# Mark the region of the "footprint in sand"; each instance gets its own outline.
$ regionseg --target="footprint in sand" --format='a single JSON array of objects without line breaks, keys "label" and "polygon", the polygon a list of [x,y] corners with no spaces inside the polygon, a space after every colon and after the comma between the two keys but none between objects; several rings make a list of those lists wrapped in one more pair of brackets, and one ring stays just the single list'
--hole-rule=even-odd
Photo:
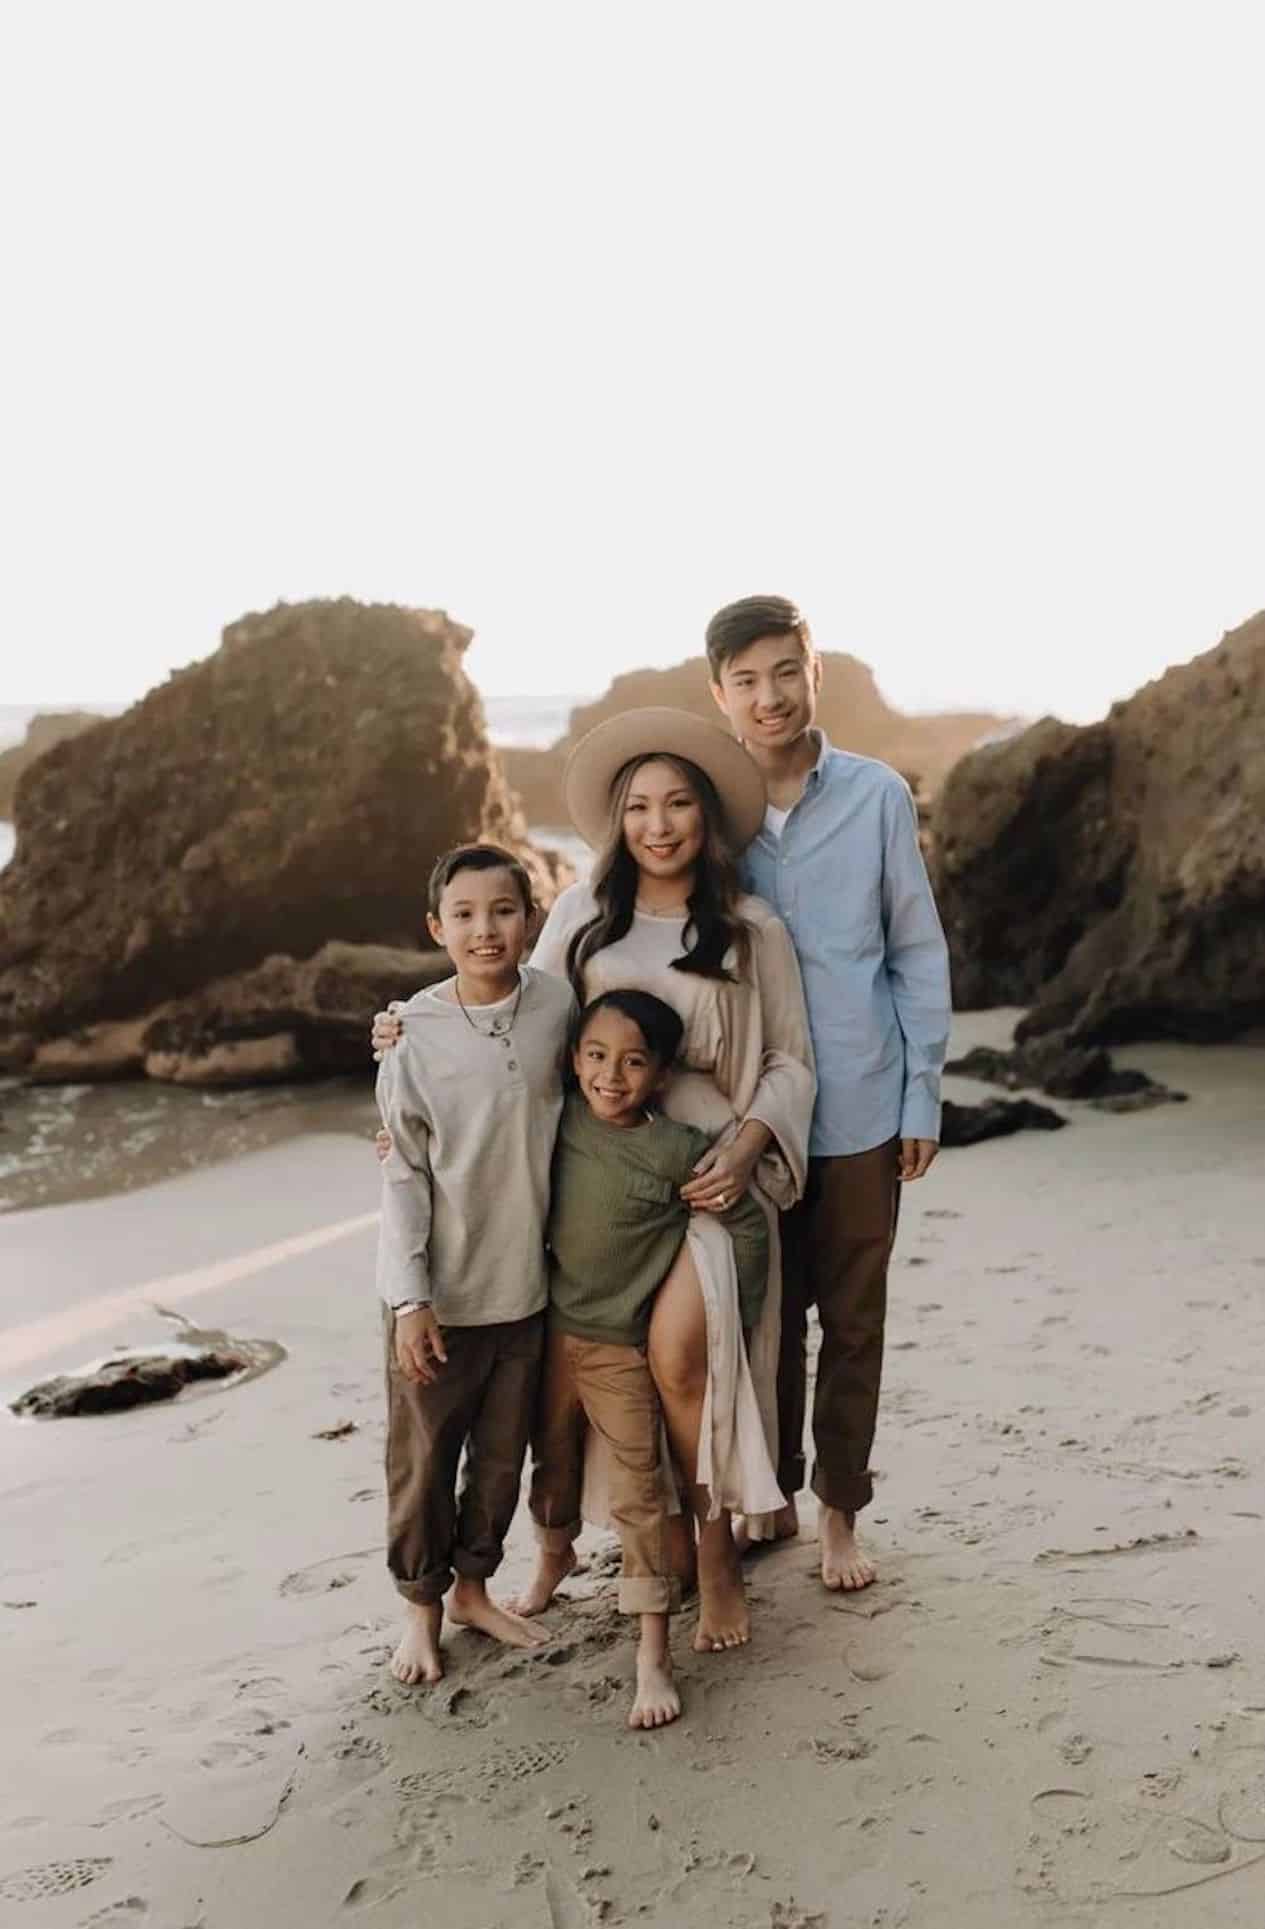
[{"label": "footprint in sand", "polygon": [[125,1925],[136,1924],[149,1915],[150,1906],[147,1900],[138,1896],[129,1896],[102,1909],[83,1919],[81,1929],[125,1929]]},{"label": "footprint in sand", "polygon": [[88,1886],[103,1877],[113,1865],[113,1857],[103,1857],[51,1862],[21,1871],[0,1879],[0,1900],[19,1902],[41,1902]]},{"label": "footprint in sand", "polygon": [[120,1798],[104,1805],[96,1821],[88,1825],[94,1828],[101,1828],[117,1822],[137,1819],[162,1807],[166,1799],[164,1795],[156,1793],[130,1798]]},{"label": "footprint in sand", "polygon": [[403,1874],[397,1880],[388,1875],[375,1875],[360,1878],[353,1882],[343,1898],[342,1907],[350,1911],[360,1911],[373,1909],[399,1895],[407,1886],[407,1879]]},{"label": "footprint in sand", "polygon": [[266,1760],[265,1752],[256,1746],[239,1741],[219,1740],[209,1744],[197,1758],[199,1767],[210,1770],[228,1767],[249,1767]]},{"label": "footprint in sand", "polygon": [[297,1598],[323,1594],[353,1584],[359,1577],[358,1563],[383,1553],[383,1546],[378,1546],[329,1557],[286,1575],[281,1582],[278,1591],[284,1598]]},{"label": "footprint in sand", "polygon": [[1242,1843],[1265,1844],[1265,1746],[1244,1746],[1234,1751],[1241,1759],[1232,1770],[1218,1803],[1218,1819],[1223,1830]]}]

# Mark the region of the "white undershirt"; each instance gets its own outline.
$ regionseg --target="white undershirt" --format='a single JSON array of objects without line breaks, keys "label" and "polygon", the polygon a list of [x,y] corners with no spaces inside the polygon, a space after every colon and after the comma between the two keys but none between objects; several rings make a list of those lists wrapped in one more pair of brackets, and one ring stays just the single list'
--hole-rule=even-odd
[{"label": "white undershirt", "polygon": [[767,831],[776,839],[780,840],[791,809],[779,809],[768,803],[765,814],[764,825]]}]

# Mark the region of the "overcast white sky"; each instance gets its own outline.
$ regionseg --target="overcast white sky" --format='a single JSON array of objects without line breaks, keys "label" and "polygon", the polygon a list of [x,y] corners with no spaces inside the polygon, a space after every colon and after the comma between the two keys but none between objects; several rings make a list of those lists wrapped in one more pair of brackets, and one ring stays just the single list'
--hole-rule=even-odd
[{"label": "overcast white sky", "polygon": [[617,670],[689,654],[719,601],[770,588],[799,598],[824,645],[857,651],[902,707],[991,706],[1085,718],[1265,604],[1265,390],[1260,7],[1212,0],[1010,0],[868,6],[697,0],[430,5],[42,0],[2,12],[0,150],[4,176],[3,702],[125,699],[214,646],[222,623],[281,598],[342,594],[445,607],[479,632],[469,666],[486,692],[595,691]]}]

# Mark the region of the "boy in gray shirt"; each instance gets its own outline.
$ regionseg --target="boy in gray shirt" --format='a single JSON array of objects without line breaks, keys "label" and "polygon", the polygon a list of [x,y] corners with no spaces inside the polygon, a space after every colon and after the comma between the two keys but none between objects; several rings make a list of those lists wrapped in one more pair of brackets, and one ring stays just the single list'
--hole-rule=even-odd
[{"label": "boy in gray shirt", "polygon": [[384,1161],[377,1280],[387,1323],[388,1566],[407,1605],[405,1631],[392,1659],[392,1673],[405,1685],[442,1678],[440,1636],[446,1595],[450,1619],[513,1645],[532,1646],[544,1638],[529,1622],[494,1603],[486,1591],[516,1507],[540,1371],[547,1286],[545,1240],[552,1152],[562,1104],[561,1066],[574,1001],[566,982],[520,964],[534,911],[529,878],[518,861],[493,845],[461,846],[438,861],[430,881],[428,929],[453,959],[455,977],[418,994],[403,1007],[401,1044],[382,1059],[376,1093],[392,1149]]}]

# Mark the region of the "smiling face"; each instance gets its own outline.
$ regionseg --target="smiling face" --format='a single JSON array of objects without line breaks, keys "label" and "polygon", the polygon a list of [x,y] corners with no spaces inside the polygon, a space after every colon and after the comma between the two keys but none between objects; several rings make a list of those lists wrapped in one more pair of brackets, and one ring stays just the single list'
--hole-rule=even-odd
[{"label": "smiling face", "polygon": [[631,776],[623,805],[623,832],[625,844],[639,871],[658,882],[677,879],[694,870],[705,842],[704,810],[695,790],[679,767],[665,759],[653,758],[640,765]]},{"label": "smiling face", "polygon": [[594,1116],[607,1124],[628,1127],[642,1122],[646,1108],[663,1082],[665,1067],[649,1049],[639,1026],[627,1015],[613,1007],[604,1007],[594,1013],[585,1026],[573,1055],[573,1067],[582,1095]]},{"label": "smiling face", "polygon": [[711,687],[715,699],[728,718],[737,736],[753,750],[786,750],[813,725],[821,677],[821,658],[794,634],[760,638],[725,661]]},{"label": "smiling face", "polygon": [[447,950],[461,982],[492,994],[513,981],[527,940],[529,919],[521,891],[511,871],[499,865],[488,869],[458,869],[443,888],[437,914],[426,919],[432,939]]}]

